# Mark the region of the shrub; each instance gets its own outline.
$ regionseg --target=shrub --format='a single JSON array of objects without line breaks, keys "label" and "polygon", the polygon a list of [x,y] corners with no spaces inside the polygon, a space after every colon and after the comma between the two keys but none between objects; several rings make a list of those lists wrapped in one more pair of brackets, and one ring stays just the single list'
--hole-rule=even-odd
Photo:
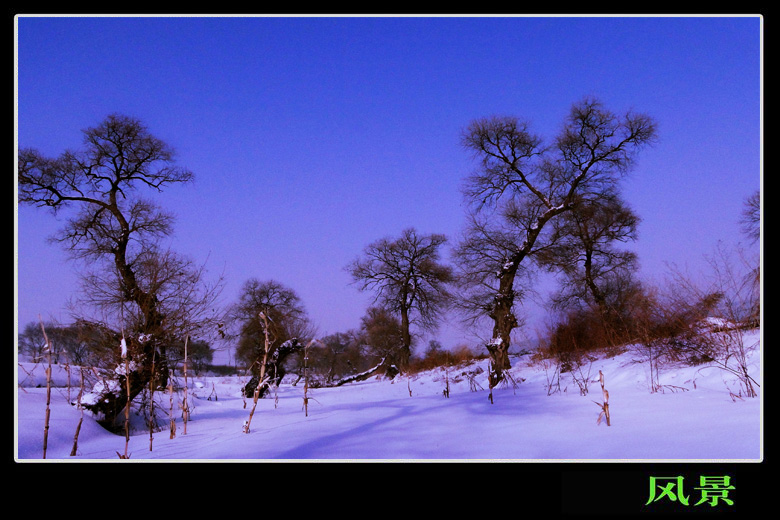
[{"label": "shrub", "polygon": [[485,354],[480,355],[475,353],[468,345],[462,344],[450,350],[446,350],[442,348],[429,348],[422,357],[413,357],[408,368],[410,373],[417,373],[446,366],[457,366],[478,359],[484,358]]}]

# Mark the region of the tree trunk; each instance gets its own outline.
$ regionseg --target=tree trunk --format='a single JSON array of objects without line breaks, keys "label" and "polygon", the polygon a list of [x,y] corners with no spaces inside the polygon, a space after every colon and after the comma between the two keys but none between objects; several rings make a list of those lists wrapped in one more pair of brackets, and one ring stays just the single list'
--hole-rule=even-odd
[{"label": "tree trunk", "polygon": [[128,358],[132,363],[133,369],[129,371],[129,386],[125,375],[120,373],[114,379],[120,389],[127,389],[127,393],[117,390],[112,390],[110,385],[106,385],[95,395],[94,390],[88,402],[81,401],[84,407],[103,418],[99,421],[109,428],[113,428],[118,415],[153,379],[156,385],[165,388],[168,384],[169,370],[165,353],[167,340],[163,337],[164,325],[164,317],[158,310],[159,302],[156,295],[143,291],[138,283],[135,271],[127,262],[126,255],[129,233],[127,223],[121,214],[117,214],[117,218],[124,231],[114,251],[114,262],[120,277],[120,282],[125,300],[138,306],[142,317],[141,322],[128,343]]},{"label": "tree trunk", "polygon": [[385,375],[391,378],[396,376],[397,372],[393,370],[392,366],[390,367],[386,366],[385,363],[386,359],[382,359],[377,365],[363,372],[346,377],[337,382],[334,386],[338,387],[348,383],[365,380],[376,374],[380,374],[384,371]]},{"label": "tree trunk", "polygon": [[[141,393],[153,378],[156,385],[167,386],[167,365],[161,369],[159,365],[165,365],[161,355],[158,363],[154,363],[155,341],[149,341],[144,344],[139,344],[131,339],[128,349],[129,360],[128,367],[129,374],[125,373],[123,362],[121,373],[115,373],[99,382],[91,393],[81,397],[80,403],[83,407],[99,417],[98,421],[105,427],[112,430],[117,427],[116,420],[127,405]],[[127,375],[129,375],[129,386],[127,382]],[[103,384],[112,382],[115,384]]]},{"label": "tree trunk", "polygon": [[[129,374],[130,383],[126,392],[111,389],[110,385],[103,387],[96,396],[94,391],[88,402],[82,401],[82,406],[101,417],[100,422],[109,429],[113,429],[118,415],[151,381],[163,388],[167,387],[169,376],[169,369],[165,353],[167,340],[163,336],[163,317],[157,310],[157,300],[155,296],[143,292],[137,286],[126,291],[129,296],[142,310],[143,321],[133,335],[128,338],[128,355],[133,367]],[[125,375],[120,373],[113,377],[119,388],[126,389]],[[124,284],[135,284],[135,276],[128,267],[129,275],[123,278]]]},{"label": "tree trunk", "polygon": [[403,345],[402,346],[401,353],[398,359],[399,368],[405,371],[408,366],[409,361],[411,357],[411,341],[410,326],[409,309],[405,308],[401,308],[401,329]]},{"label": "tree trunk", "polygon": [[510,267],[501,271],[499,289],[495,297],[490,315],[494,322],[492,341],[486,345],[490,358],[489,384],[491,391],[504,377],[504,370],[511,368],[508,353],[511,341],[511,332],[517,327],[518,323],[512,309],[515,297],[513,286],[517,267]]},{"label": "tree trunk", "polygon": [[491,359],[491,367],[489,375],[489,381],[492,402],[492,388],[504,379],[504,371],[511,368],[508,352],[511,342],[511,333],[519,325],[513,310],[515,298],[514,282],[520,265],[526,257],[530,254],[542,228],[548,221],[557,215],[569,209],[569,205],[565,204],[554,208],[550,208],[535,221],[534,225],[529,228],[522,246],[508,259],[497,274],[499,281],[499,288],[494,298],[489,316],[494,320],[493,337],[490,343],[486,346]]}]

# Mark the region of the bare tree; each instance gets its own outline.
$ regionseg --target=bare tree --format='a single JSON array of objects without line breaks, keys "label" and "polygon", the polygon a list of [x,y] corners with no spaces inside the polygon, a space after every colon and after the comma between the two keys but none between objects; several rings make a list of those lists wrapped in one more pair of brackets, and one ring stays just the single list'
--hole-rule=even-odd
[{"label": "bare tree", "polygon": [[758,242],[760,238],[761,230],[761,195],[760,190],[757,190],[745,200],[742,216],[741,223],[743,227],[743,231],[753,243]]},{"label": "bare tree", "polygon": [[639,218],[613,193],[592,204],[577,205],[553,222],[553,244],[539,253],[539,260],[561,273],[563,286],[556,303],[565,308],[570,300],[593,303],[605,319],[610,309],[610,281],[637,269],[637,255],[630,251],[617,249],[613,243],[635,240]]},{"label": "bare tree", "polygon": [[250,366],[253,376],[244,388],[245,396],[254,395],[259,384],[258,397],[262,397],[272,383],[278,383],[285,372],[284,361],[292,354],[301,350],[313,335],[313,329],[299,296],[291,289],[274,280],[260,281],[253,278],[245,282],[238,301],[229,311],[230,322],[237,328],[236,338],[238,342],[235,356]]},{"label": "bare tree", "polygon": [[[761,236],[761,190],[757,190],[745,200],[741,221],[743,233],[748,237],[752,244],[759,243]],[[748,275],[750,284],[753,290],[757,295],[760,293],[761,281],[761,264],[760,259],[755,261],[753,266]],[[755,323],[760,324],[760,316],[761,312],[760,297],[755,297],[752,312],[752,318]]]},{"label": "bare tree", "polygon": [[552,223],[551,245],[541,250],[537,256],[539,263],[559,274],[559,288],[552,298],[552,308],[565,314],[565,321],[578,323],[582,325],[589,324],[583,332],[602,340],[591,342],[592,346],[608,347],[629,339],[632,330],[630,313],[631,301],[641,288],[635,276],[638,266],[637,256],[634,252],[616,247],[616,243],[625,243],[636,239],[636,230],[639,219],[616,194],[611,193],[589,205],[577,205]]},{"label": "bare tree", "polygon": [[[154,295],[156,309],[165,319],[156,330],[155,336],[159,340],[156,349],[159,354],[155,368],[156,374],[155,379],[160,387],[166,387],[172,364],[180,360],[186,337],[212,338],[216,336],[218,325],[222,318],[217,305],[224,281],[220,276],[213,282],[208,281],[206,268],[172,251],[158,249],[154,244],[150,244],[135,256],[133,262],[137,284],[145,294]],[[118,324],[117,328],[136,332],[127,339],[145,339],[151,337],[149,332],[143,333],[137,332],[145,330],[146,316],[141,306],[126,305],[121,282],[110,271],[99,267],[86,269],[81,275],[82,292],[76,300],[75,307],[82,316],[88,314],[90,309],[95,313],[91,320]]]},{"label": "bare tree", "polygon": [[[507,333],[522,324],[522,316],[497,308],[497,305],[505,306],[507,302],[506,297],[502,302],[495,298],[503,270],[512,270],[511,287],[503,287],[503,295],[512,297],[512,303],[520,301],[531,292],[533,274],[526,265],[514,264],[510,260],[522,240],[523,230],[513,226],[509,219],[490,219],[483,212],[469,214],[467,226],[454,252],[457,269],[457,280],[460,292],[454,302],[455,307],[459,310],[470,325],[475,325],[486,317],[493,319],[497,311],[506,318],[501,327],[506,327]],[[495,336],[489,343],[497,341]]]},{"label": "bare tree", "polygon": [[[88,301],[97,301],[112,307],[112,315],[122,317],[118,327],[126,330],[130,357],[135,368],[128,376],[131,383],[129,392],[106,392],[85,407],[102,415],[107,423],[112,423],[118,412],[144,388],[151,378],[152,359],[155,352],[163,354],[170,335],[167,326],[171,306],[165,305],[166,287],[171,287],[171,281],[161,281],[155,276],[166,270],[172,274],[181,263],[157,248],[157,242],[172,232],[173,217],[139,196],[143,187],[158,192],[168,187],[190,182],[194,175],[187,169],[176,166],[174,149],[150,133],[146,126],[136,119],[120,115],[110,115],[97,126],[84,130],[83,148],[78,151],[66,151],[56,158],[47,158],[34,149],[22,148],[18,155],[18,191],[20,203],[51,209],[55,214],[73,209],[65,226],[54,239],[65,247],[73,257],[95,267],[85,278]],[[161,386],[166,385],[167,367],[160,361],[156,379]],[[178,286],[190,291],[199,280],[187,279],[194,283]],[[132,327],[125,328],[128,319]]]},{"label": "bare tree", "polygon": [[384,363],[385,375],[394,376],[409,360],[408,352],[405,346],[408,337],[401,322],[395,313],[382,307],[369,307],[361,320],[361,338],[367,347],[365,353],[371,360],[371,365],[377,365],[381,359]]},{"label": "bare tree", "polygon": [[335,381],[351,374],[362,371],[367,368],[370,361],[365,354],[366,346],[366,337],[361,331],[351,330],[346,332],[337,332],[324,337],[319,341],[311,345],[308,351],[308,373],[312,382],[314,377],[319,378],[316,384],[331,385]]},{"label": "bare tree", "polygon": [[449,299],[447,284],[453,280],[452,269],[440,262],[440,248],[446,241],[446,236],[439,234],[421,235],[413,228],[408,228],[397,238],[384,238],[372,243],[365,248],[363,257],[356,259],[347,268],[361,291],[371,290],[376,293],[375,303],[380,302],[382,307],[400,316],[402,332],[402,354],[399,359],[400,369],[405,369],[411,355],[412,334],[410,328],[413,323],[426,330],[435,329],[438,320]]},{"label": "bare tree", "polygon": [[29,322],[18,335],[18,339],[17,346],[19,354],[23,354],[29,356],[35,362],[39,362],[43,359],[43,355],[47,350],[48,346],[43,331],[45,329],[53,330],[55,326],[49,322],[45,322],[42,327],[40,323],[33,322]]},{"label": "bare tree", "polygon": [[[584,207],[615,189],[617,181],[634,166],[637,151],[655,138],[655,123],[647,115],[632,113],[618,116],[607,110],[598,100],[586,99],[573,105],[561,132],[550,146],[544,146],[542,139],[531,132],[528,125],[513,117],[493,117],[474,121],[463,133],[463,144],[479,159],[479,169],[467,181],[464,192],[477,214],[491,212],[490,218],[473,218],[458,249],[464,272],[462,279],[467,288],[490,289],[492,296],[483,302],[483,311],[493,320],[493,336],[486,346],[491,358],[490,385],[495,386],[503,377],[503,371],[509,367],[508,351],[512,330],[519,325],[513,307],[522,292],[516,291],[515,282],[525,261],[545,244],[544,232],[549,222],[576,207]],[[480,243],[492,244],[485,255],[480,253]]]}]

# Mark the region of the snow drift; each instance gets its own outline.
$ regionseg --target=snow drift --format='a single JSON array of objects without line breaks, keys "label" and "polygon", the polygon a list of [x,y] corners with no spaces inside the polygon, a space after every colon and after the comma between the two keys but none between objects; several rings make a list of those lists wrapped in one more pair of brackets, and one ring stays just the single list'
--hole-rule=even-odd
[{"label": "snow drift", "polygon": [[[560,391],[550,393],[550,366],[531,362],[529,356],[514,357],[511,373],[515,383],[494,388],[494,405],[488,401],[486,360],[388,380],[376,378],[332,388],[308,388],[308,417],[303,410],[304,385],[287,381],[258,403],[249,435],[241,432],[252,402],[245,405],[240,391],[247,377],[190,377],[187,396],[193,406],[185,435],[180,408],[175,407],[176,437],[170,438],[167,421],[151,437],[139,412],[134,410],[128,451],[130,460],[272,461],[455,461],[761,461],[763,456],[762,391],[757,399],[739,397],[739,383],[732,374],[709,364],[663,369],[660,375],[661,392],[650,392],[646,364],[637,363],[628,352],[612,357],[603,356],[582,367],[589,391],[581,392],[571,373],[560,374]],[[124,452],[125,435],[108,432],[85,412],[75,457],[70,454],[81,410],[71,404],[78,392],[78,377],[57,366],[54,370],[46,461],[119,460],[117,453]],[[46,402],[45,366],[19,362],[17,387],[15,457],[18,462],[41,462]],[[601,408],[600,370],[604,374],[611,415],[611,426],[597,421]],[[749,358],[751,375],[761,384],[760,349],[755,347]],[[168,393],[156,392],[158,413],[169,414]],[[757,330],[746,336],[747,343],[758,345],[761,333]]]}]

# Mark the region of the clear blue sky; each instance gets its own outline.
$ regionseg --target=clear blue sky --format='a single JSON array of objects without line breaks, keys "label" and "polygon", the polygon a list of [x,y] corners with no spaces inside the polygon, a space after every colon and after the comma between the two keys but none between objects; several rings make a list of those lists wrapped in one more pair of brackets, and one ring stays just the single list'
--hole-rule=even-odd
[{"label": "clear blue sky", "polygon": [[[349,17],[22,17],[18,19],[17,143],[52,156],[81,145],[81,130],[116,112],[136,117],[178,151],[178,162],[196,173],[194,185],[170,189],[157,200],[178,216],[171,247],[226,277],[225,303],[233,302],[247,278],[275,279],[296,290],[322,334],[356,328],[371,298],[355,289],[343,267],[373,241],[412,226],[425,233],[441,232],[455,239],[465,223],[460,184],[475,165],[458,140],[469,121],[486,115],[516,115],[531,122],[535,131],[552,139],[572,103],[593,94],[615,111],[633,108],[655,117],[661,142],[641,155],[638,166],[624,185],[626,198],[643,220],[636,249],[646,277],[660,276],[668,263],[699,269],[720,239],[730,245],[742,240],[738,223],[744,200],[762,185],[762,21],[760,17]],[[18,209],[18,321],[21,327],[40,316],[68,322],[63,303],[76,291],[75,269],[61,249],[45,240],[60,226],[48,212],[25,207]],[[460,332],[441,332],[446,344],[460,341]]]}]

